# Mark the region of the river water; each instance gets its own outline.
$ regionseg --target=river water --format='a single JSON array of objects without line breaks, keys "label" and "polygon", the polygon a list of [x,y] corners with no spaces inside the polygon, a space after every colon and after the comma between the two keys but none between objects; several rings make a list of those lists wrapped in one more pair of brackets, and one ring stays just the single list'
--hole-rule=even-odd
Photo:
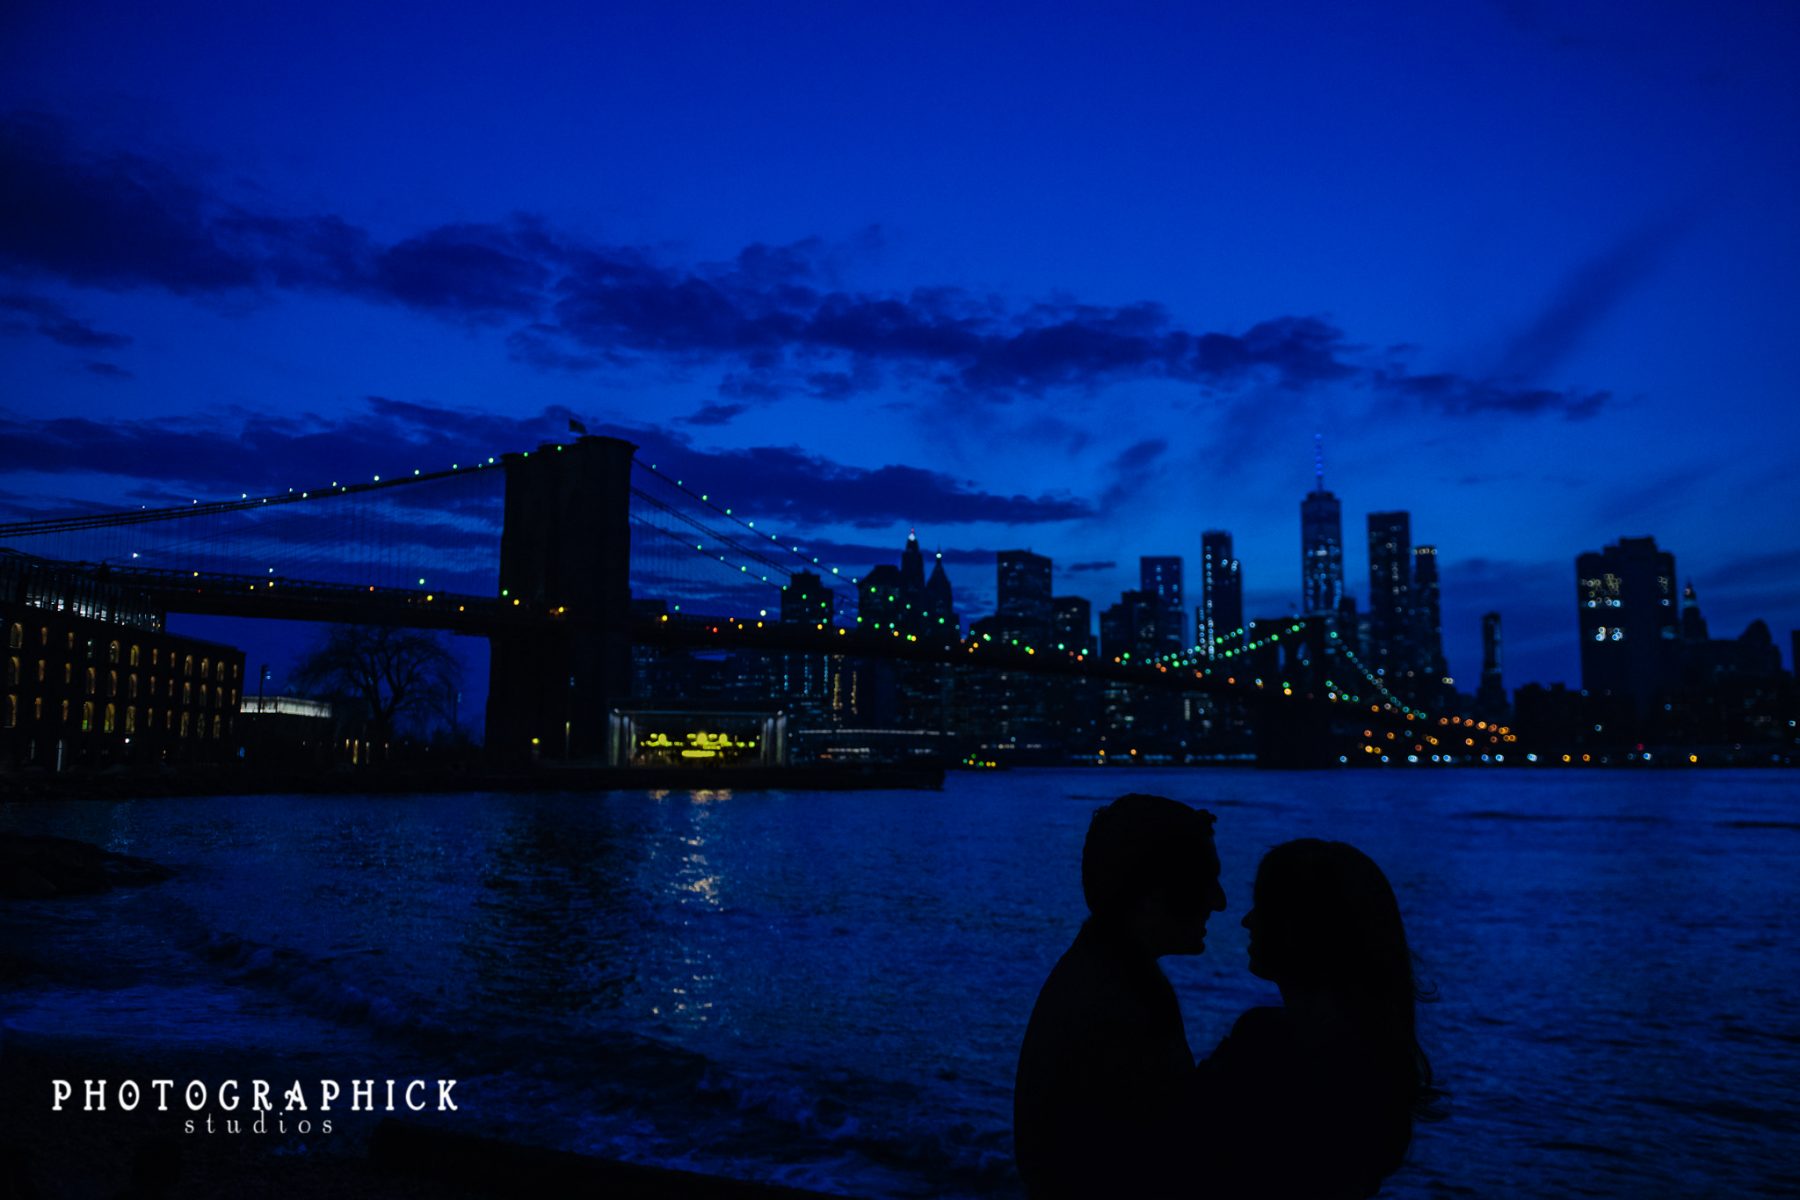
[{"label": "river water", "polygon": [[1449,1121],[1420,1128],[1409,1161],[1383,1195],[1793,1195],[1800,1186],[1800,795],[1791,772],[1477,770],[1314,772],[1091,770],[952,774],[942,792],[670,792],[587,795],[269,796],[117,802],[0,804],[0,828],[80,838],[178,868],[171,882],[94,897],[0,905],[0,937],[12,962],[0,1001],[6,1038],[72,1041],[114,1056],[231,1055],[252,1078],[260,1061],[312,1062],[324,1078],[454,1075],[460,1111],[432,1116],[447,1126],[599,1154],[872,1197],[1018,1195],[1010,1154],[1010,1090],[1017,1048],[1038,987],[1080,922],[1079,846],[1093,808],[1124,790],[1159,791],[1215,811],[1229,911],[1215,916],[1204,957],[1166,960],[1197,1053],[1212,1047],[1244,1008],[1276,998],[1246,971],[1241,917],[1259,854],[1296,835],[1342,838],[1368,851],[1389,873],[1438,1001],[1421,1008],[1421,1036],[1454,1103]]}]

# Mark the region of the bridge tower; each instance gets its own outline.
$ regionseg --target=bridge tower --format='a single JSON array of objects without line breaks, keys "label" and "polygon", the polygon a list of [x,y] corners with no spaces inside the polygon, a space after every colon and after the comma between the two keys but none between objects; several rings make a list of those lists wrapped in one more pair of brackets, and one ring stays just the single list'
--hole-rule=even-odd
[{"label": "bridge tower", "polygon": [[582,436],[578,440],[505,456],[505,502],[499,576],[502,595],[546,611],[564,610],[562,618],[529,631],[498,631],[490,639],[490,683],[486,723],[488,752],[504,758],[543,757],[593,758],[604,753],[609,711],[628,696],[631,679],[629,501],[634,444],[612,437]]}]

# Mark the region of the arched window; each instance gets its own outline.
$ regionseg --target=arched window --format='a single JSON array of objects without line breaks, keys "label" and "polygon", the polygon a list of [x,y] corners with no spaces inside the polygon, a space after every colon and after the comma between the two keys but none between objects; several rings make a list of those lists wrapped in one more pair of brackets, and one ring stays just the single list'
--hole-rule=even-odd
[{"label": "arched window", "polygon": [[127,706],[125,710],[125,722],[124,729],[127,734],[133,734],[136,730],[136,706]]},{"label": "arched window", "polygon": [[205,683],[199,684],[199,706],[202,708],[206,707],[208,702],[208,687]]},{"label": "arched window", "polygon": [[181,715],[180,726],[180,736],[184,739],[189,737],[191,733],[191,721],[190,714],[184,711]]},{"label": "arched window", "polygon": [[193,655],[186,655],[184,660],[183,675],[187,677],[191,677],[193,673]]},{"label": "arched window", "polygon": [[116,706],[110,703],[105,706],[103,731],[107,733],[113,733],[115,730],[116,716]]},{"label": "arched window", "polygon": [[210,664],[210,660],[203,656],[200,663],[199,677],[203,680],[207,678]]},{"label": "arched window", "polygon": [[139,688],[138,676],[134,673],[128,677],[128,699],[137,699]]},{"label": "arched window", "polygon": [[92,730],[94,718],[94,703],[90,701],[83,703],[80,729],[85,732]]},{"label": "arched window", "polygon": [[92,695],[96,693],[97,675],[96,669],[92,667],[87,667],[85,674],[85,694]]},{"label": "arched window", "polygon": [[215,682],[223,682],[225,678],[225,669],[226,665],[224,661],[220,660],[216,665],[215,676]]},{"label": "arched window", "polygon": [[215,715],[213,719],[212,728],[212,735],[214,739],[220,738],[222,730],[222,717]]},{"label": "arched window", "polygon": [[7,671],[7,681],[9,685],[15,685],[19,682],[20,674],[20,660],[18,656],[12,656],[9,660]]},{"label": "arched window", "polygon": [[116,697],[118,691],[118,674],[116,670],[109,671],[107,697]]},{"label": "arched window", "polygon": [[[183,683],[182,688],[182,700],[184,706],[191,706],[192,702],[192,685],[188,683]],[[185,723],[186,718],[185,713],[183,719]]]},{"label": "arched window", "polygon": [[140,665],[140,646],[135,644],[130,647],[129,658],[129,665],[135,668]]},{"label": "arched window", "polygon": [[6,698],[5,713],[5,727],[10,728],[16,726],[17,722],[18,698],[16,694],[8,694]]},{"label": "arched window", "polygon": [[117,639],[110,642],[108,653],[108,661],[112,664],[118,664],[120,653],[120,643]]},{"label": "arched window", "polygon": [[14,649],[22,648],[24,639],[24,626],[19,623],[12,623],[9,634],[9,648]]}]

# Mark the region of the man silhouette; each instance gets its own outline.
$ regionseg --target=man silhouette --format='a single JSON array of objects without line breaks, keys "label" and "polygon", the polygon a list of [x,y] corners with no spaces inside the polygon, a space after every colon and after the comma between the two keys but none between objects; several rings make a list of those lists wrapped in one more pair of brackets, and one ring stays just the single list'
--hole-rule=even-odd
[{"label": "man silhouette", "polygon": [[1095,812],[1082,851],[1082,885],[1090,915],[1040,991],[1027,1029],[1015,1084],[1015,1154],[1031,1198],[1153,1196],[1182,1190],[1172,1176],[1169,1140],[1179,1100],[1195,1069],[1175,995],[1156,961],[1164,955],[1202,953],[1208,916],[1225,908],[1210,814],[1158,795],[1129,794]]}]

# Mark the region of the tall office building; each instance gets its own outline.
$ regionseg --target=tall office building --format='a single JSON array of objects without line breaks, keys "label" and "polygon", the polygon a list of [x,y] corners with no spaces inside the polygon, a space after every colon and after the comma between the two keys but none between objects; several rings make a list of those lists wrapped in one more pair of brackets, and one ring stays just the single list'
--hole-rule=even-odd
[{"label": "tall office building", "polygon": [[1388,675],[1397,675],[1414,666],[1411,635],[1413,595],[1409,513],[1402,511],[1369,513],[1367,520],[1370,581],[1371,664]]},{"label": "tall office building", "polygon": [[1094,649],[1091,606],[1087,598],[1076,596],[1053,597],[1053,645],[1065,650],[1080,653],[1092,653]]},{"label": "tall office building", "polygon": [[1316,450],[1315,471],[1315,489],[1301,501],[1301,513],[1303,606],[1306,616],[1333,616],[1344,592],[1341,508],[1337,497],[1324,487],[1322,450]]},{"label": "tall office building", "polygon": [[1216,657],[1220,650],[1242,646],[1245,642],[1237,632],[1243,625],[1243,612],[1241,566],[1234,554],[1231,533],[1220,530],[1209,530],[1202,534],[1201,578],[1202,601],[1197,610],[1196,641],[1203,656],[1209,659]]},{"label": "tall office building", "polygon": [[1000,640],[1017,639],[1023,646],[1050,646],[1052,625],[1051,559],[1027,550],[1000,551],[997,557],[997,623]]},{"label": "tall office building", "polygon": [[1422,544],[1413,549],[1412,641],[1417,669],[1427,677],[1423,694],[1439,695],[1449,674],[1443,647],[1437,553],[1436,546]]},{"label": "tall office building", "polygon": [[941,551],[935,557],[932,570],[923,588],[923,605],[926,629],[935,637],[954,640],[960,637],[960,621],[955,610],[951,586],[944,568]]},{"label": "tall office building", "polygon": [[894,564],[879,564],[858,581],[858,610],[857,623],[863,632],[887,632],[900,629],[905,610],[902,598],[902,573]]},{"label": "tall office building", "polygon": [[1186,648],[1185,631],[1185,608],[1183,598],[1183,564],[1179,556],[1140,556],[1140,590],[1149,593],[1154,599],[1157,614],[1156,641],[1159,653],[1177,653]]},{"label": "tall office building", "polygon": [[1155,596],[1145,590],[1125,591],[1118,602],[1104,610],[1100,618],[1101,655],[1108,660],[1129,656],[1129,661],[1140,661],[1158,654],[1158,611]]},{"label": "tall office building", "polygon": [[1576,561],[1578,618],[1583,688],[1589,693],[1632,697],[1641,715],[1657,696],[1679,685],[1681,642],[1673,554],[1658,550],[1653,537],[1625,537],[1602,551],[1581,554]]},{"label": "tall office building", "polygon": [[1504,716],[1507,705],[1502,675],[1502,622],[1499,612],[1488,612],[1482,616],[1482,663],[1480,681],[1476,696],[1476,705],[1479,712],[1489,717]]},{"label": "tall office building", "polygon": [[790,583],[781,589],[780,622],[788,624],[831,624],[834,607],[834,594],[817,573],[799,570],[790,576]]}]

